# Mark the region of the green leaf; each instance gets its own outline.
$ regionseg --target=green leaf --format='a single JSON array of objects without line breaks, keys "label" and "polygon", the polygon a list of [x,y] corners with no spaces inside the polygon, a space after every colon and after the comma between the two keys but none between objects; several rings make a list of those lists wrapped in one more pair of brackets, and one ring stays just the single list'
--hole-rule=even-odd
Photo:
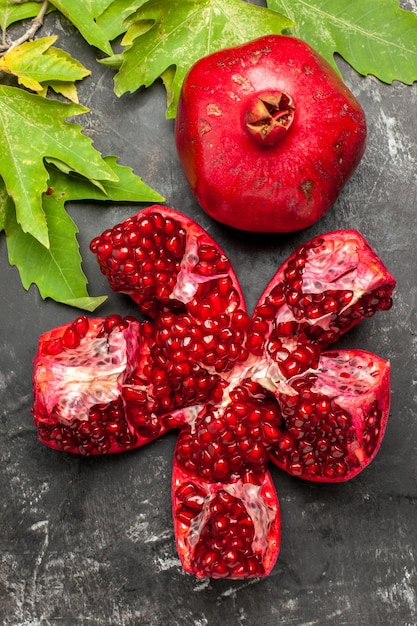
[{"label": "green leaf", "polygon": [[11,199],[8,195],[4,183],[0,177],[0,233],[5,230],[7,218],[9,211],[14,211],[14,207],[13,203]]},{"label": "green leaf", "polygon": [[[112,169],[117,176],[118,181],[104,181],[99,187],[94,182],[81,177],[71,172],[63,172],[60,167],[58,173],[52,168],[48,168],[50,172],[49,189],[49,197],[51,192],[56,193],[55,185],[58,184],[61,190],[65,183],[66,192],[70,197],[66,196],[62,198],[64,202],[71,200],[91,200],[125,202],[164,202],[165,198],[143,182],[141,178],[135,174],[131,168],[119,164],[116,156],[108,156],[103,159]],[[66,174],[65,178],[61,174]],[[55,161],[53,165],[57,165]]]},{"label": "green leaf", "polygon": [[3,178],[8,193],[13,199],[16,206],[17,220],[23,231],[29,233],[47,247],[48,243],[48,229],[42,205],[42,194],[47,188],[48,173],[45,167],[44,158],[48,157],[60,160],[72,170],[89,179],[117,181],[117,177],[113,170],[103,159],[99,152],[94,149],[91,139],[81,133],[81,126],[66,122],[67,118],[85,113],[88,109],[77,104],[68,104],[28,93],[17,87],[0,86],[0,174]]},{"label": "green leaf", "polygon": [[[87,280],[81,268],[81,258],[76,237],[78,230],[73,221],[64,209],[63,201],[55,201],[61,193],[61,198],[70,196],[69,191],[64,185],[58,192],[59,186],[58,181],[54,181],[57,189],[55,198],[44,196],[44,209],[50,235],[50,247],[46,248],[36,239],[22,230],[15,218],[13,203],[9,198],[5,227],[9,262],[18,269],[23,287],[27,290],[33,284],[37,285],[42,298],[50,297],[58,302],[91,311],[95,310],[106,298],[105,296],[95,297],[89,297],[87,290]],[[0,198],[3,194],[0,187]]]},{"label": "green leaf", "polygon": [[110,156],[103,159],[119,177],[119,182],[105,181],[101,190],[91,182],[73,173],[66,174],[52,166],[48,167],[49,178],[47,191],[42,195],[42,203],[48,228],[50,245],[48,249],[29,234],[23,232],[15,217],[15,208],[12,201],[8,196],[2,180],[0,178],[0,230],[5,229],[8,249],[9,262],[18,268],[23,288],[28,289],[32,284],[36,284],[42,297],[51,298],[58,302],[87,310],[92,311],[104,301],[106,297],[90,297],[87,290],[87,280],[82,270],[80,253],[76,237],[78,229],[66,211],[65,206],[67,202],[88,200],[126,202],[159,202],[165,199],[145,184],[130,168],[118,164],[116,157]]},{"label": "green leaf", "polygon": [[90,0],[86,3],[85,0],[50,0],[50,3],[68,19],[76,28],[89,44],[108,54],[112,54],[112,49],[108,38],[106,34],[98,24],[96,18],[101,15],[108,7],[113,0]]},{"label": "green leaf", "polygon": [[[250,4],[241,0],[152,0],[148,0],[136,14],[136,23],[131,26],[122,42],[128,45],[123,53],[123,62],[115,78],[115,93],[119,96],[127,92],[132,92],[143,86],[148,87],[157,79],[163,76],[167,91],[167,117],[175,117],[177,104],[182,83],[186,73],[191,65],[201,57],[222,48],[236,45],[266,34],[279,33],[293,24],[289,19],[273,11]],[[142,26],[143,21],[147,24],[145,33]],[[149,29],[149,21],[153,21],[154,25]],[[175,65],[175,74],[170,68]]]},{"label": "green leaf", "polygon": [[[129,202],[164,202],[165,198],[147,185],[135,174],[131,168],[117,164],[117,157],[113,156],[105,157],[106,163],[108,163],[118,177],[118,182],[108,181],[104,181],[103,185],[106,194],[106,198],[100,198],[114,201]],[[89,195],[89,199],[96,196]]]},{"label": "green leaf", "polygon": [[48,85],[57,81],[64,82],[73,82],[82,79],[92,73],[66,52],[57,48],[51,47],[58,37],[52,36],[23,43],[12,48],[0,58],[0,70],[16,76],[20,84],[31,90],[40,92]]},{"label": "green leaf", "polygon": [[129,19],[135,12],[139,8],[148,0],[114,0],[109,6],[96,20],[97,24],[105,34],[109,41],[112,41],[120,35],[126,32],[129,24]]},{"label": "green leaf", "polygon": [[338,53],[358,72],[363,75],[371,74],[388,84],[395,80],[411,85],[417,78],[417,15],[399,8],[398,0],[351,0],[344,2],[337,0],[294,0],[290,3],[286,0],[267,0],[268,6],[272,9],[283,12],[296,23],[296,27],[290,30],[290,34],[306,41],[311,45],[338,71],[333,54]]},{"label": "green leaf", "polygon": [[123,62],[123,58],[122,54],[114,54],[112,56],[97,60],[100,61],[98,62],[106,66],[112,67],[113,69],[118,70],[121,66]]},{"label": "green leaf", "polygon": [[[3,30],[13,23],[26,19],[35,17],[39,13],[40,7],[39,2],[29,1],[27,2],[17,3],[12,0],[0,0],[0,26]],[[53,10],[52,7],[48,10]]]}]

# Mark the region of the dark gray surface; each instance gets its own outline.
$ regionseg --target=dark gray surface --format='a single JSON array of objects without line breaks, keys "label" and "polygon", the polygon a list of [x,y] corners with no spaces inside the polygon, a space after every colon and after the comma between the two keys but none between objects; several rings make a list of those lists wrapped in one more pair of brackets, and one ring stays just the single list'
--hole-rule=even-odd
[{"label": "dark gray surface", "polygon": [[[398,280],[394,309],[364,322],[344,338],[341,345],[370,350],[392,361],[392,407],[386,435],[377,458],[357,479],[341,485],[310,485],[271,467],[282,510],[282,546],[279,560],[269,578],[240,582],[197,580],[182,572],[175,549],[170,504],[171,465],[175,434],[170,434],[143,448],[120,456],[86,459],[55,452],[38,443],[31,417],[31,365],[40,332],[73,319],[77,311],[40,298],[34,287],[27,294],[21,287],[16,270],[8,265],[4,238],[0,239],[1,289],[0,359],[0,491],[1,495],[0,540],[0,623],[6,626],[213,626],[284,625],[409,626],[417,624],[416,526],[417,380],[416,196],[417,86],[384,85],[373,78],[361,78],[341,61],[344,78],[365,109],[369,130],[367,151],[359,167],[330,213],[308,231],[286,236],[267,236],[239,233],[213,222],[196,205],[180,170],[173,139],[173,122],[165,120],[165,95],[160,83],[143,93],[116,98],[113,93],[112,71],[97,64],[93,53],[66,21],[49,15],[43,34],[59,33],[60,43],[94,72],[80,87],[80,101],[93,110],[81,120],[102,155],[115,154],[168,199],[166,204],[193,217],[217,239],[234,263],[250,310],[277,267],[297,245],[318,233],[339,228],[357,228],[370,242]],[[87,247],[91,238],[139,208],[113,205],[106,207],[86,203],[67,207],[80,228],[79,240],[92,295],[109,293],[108,302],[97,311],[101,315],[109,312],[132,313],[135,309],[127,298],[111,293]]]}]

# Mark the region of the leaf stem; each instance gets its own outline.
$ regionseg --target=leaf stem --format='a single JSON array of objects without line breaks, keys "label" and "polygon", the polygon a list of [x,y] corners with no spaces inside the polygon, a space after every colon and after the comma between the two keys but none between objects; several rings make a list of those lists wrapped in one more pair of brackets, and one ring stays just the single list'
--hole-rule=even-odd
[{"label": "leaf stem", "polygon": [[[9,44],[7,44],[6,39],[6,32],[4,28],[3,32],[2,37],[2,42],[0,46],[0,56],[11,50],[13,48],[27,41],[32,40],[36,33],[41,27],[49,4],[48,0],[41,0],[42,4],[38,13],[32,21],[29,27],[20,37],[13,41]],[[21,0],[14,0],[15,2],[19,2]]]}]

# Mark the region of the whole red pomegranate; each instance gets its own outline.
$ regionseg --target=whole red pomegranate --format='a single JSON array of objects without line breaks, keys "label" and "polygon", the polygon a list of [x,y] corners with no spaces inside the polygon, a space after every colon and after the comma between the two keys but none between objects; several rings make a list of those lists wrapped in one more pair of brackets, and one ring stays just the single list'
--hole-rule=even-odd
[{"label": "whole red pomegranate", "polygon": [[271,35],[208,55],[193,64],[183,83],[176,120],[175,135],[177,150],[187,180],[199,204],[210,216],[227,225],[247,231],[282,232],[296,231],[312,225],[332,206],[363,155],[366,141],[366,125],[364,113],[360,105],[344,83],[324,59],[306,43],[294,37]]},{"label": "whole red pomegranate", "polygon": [[268,575],[277,559],[280,542],[280,513],[277,495],[267,465],[271,461],[292,475],[313,481],[336,482],[352,479],[370,463],[380,447],[388,416],[390,395],[388,362],[364,350],[328,350],[328,346],[361,320],[390,307],[395,280],[362,236],[357,231],[336,231],[318,236],[296,249],[271,280],[249,318],[239,284],[228,258],[206,231],[189,218],[169,208],[151,206],[93,239],[91,248],[113,289],[131,295],[146,318],[142,321],[116,315],[92,319],[82,316],[41,336],[34,364],[34,418],[40,440],[52,448],[85,455],[118,452],[142,446],[171,429],[180,429],[175,450],[172,489],[174,523],[178,553],[185,570],[201,577],[240,579]]}]

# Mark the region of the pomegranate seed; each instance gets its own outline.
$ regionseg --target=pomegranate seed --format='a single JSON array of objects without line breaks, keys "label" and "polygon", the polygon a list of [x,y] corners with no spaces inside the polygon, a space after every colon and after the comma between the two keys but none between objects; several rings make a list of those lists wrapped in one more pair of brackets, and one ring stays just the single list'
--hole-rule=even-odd
[{"label": "pomegranate seed", "polygon": [[203,555],[200,559],[201,568],[208,573],[210,573],[215,565],[217,565],[218,556],[216,552],[212,550],[208,550],[203,553]]},{"label": "pomegranate seed", "polygon": [[106,318],[103,326],[105,333],[109,334],[113,329],[114,327],[118,325],[122,322],[122,318],[121,316],[117,314],[112,314],[114,315],[111,315]]},{"label": "pomegranate seed", "polygon": [[175,515],[176,515],[177,520],[184,524],[189,525],[191,521],[192,521],[196,514],[195,511],[185,507],[182,507],[177,510]]},{"label": "pomegranate seed", "polygon": [[271,424],[268,422],[264,422],[262,425],[262,430],[264,439],[268,442],[267,443],[271,444],[279,439],[280,433],[279,428]]},{"label": "pomegranate seed", "polygon": [[229,467],[228,463],[225,458],[220,458],[215,462],[213,467],[214,473],[215,476],[220,480],[227,477],[229,474]]},{"label": "pomegranate seed", "polygon": [[293,440],[287,436],[283,436],[278,442],[278,446],[280,450],[292,450],[293,442]]},{"label": "pomegranate seed", "polygon": [[87,317],[83,315],[78,317],[72,322],[72,326],[78,335],[82,338],[86,336],[89,329],[89,322]]},{"label": "pomegranate seed", "polygon": [[244,332],[249,328],[250,324],[250,319],[246,312],[241,310],[237,310],[232,313],[231,319],[231,323],[232,327],[240,330]]},{"label": "pomegranate seed", "polygon": [[247,347],[249,351],[255,354],[261,355],[265,341],[265,336],[261,333],[257,333],[253,331],[249,333],[247,341]]},{"label": "pomegranate seed", "polygon": [[52,339],[43,343],[42,348],[42,353],[46,355],[52,356],[56,356],[62,352],[63,348],[63,342],[61,338],[55,338],[57,339]]},{"label": "pomegranate seed", "polygon": [[73,326],[69,326],[65,331],[62,338],[62,342],[64,347],[68,349],[73,349],[79,346],[81,338]]}]

